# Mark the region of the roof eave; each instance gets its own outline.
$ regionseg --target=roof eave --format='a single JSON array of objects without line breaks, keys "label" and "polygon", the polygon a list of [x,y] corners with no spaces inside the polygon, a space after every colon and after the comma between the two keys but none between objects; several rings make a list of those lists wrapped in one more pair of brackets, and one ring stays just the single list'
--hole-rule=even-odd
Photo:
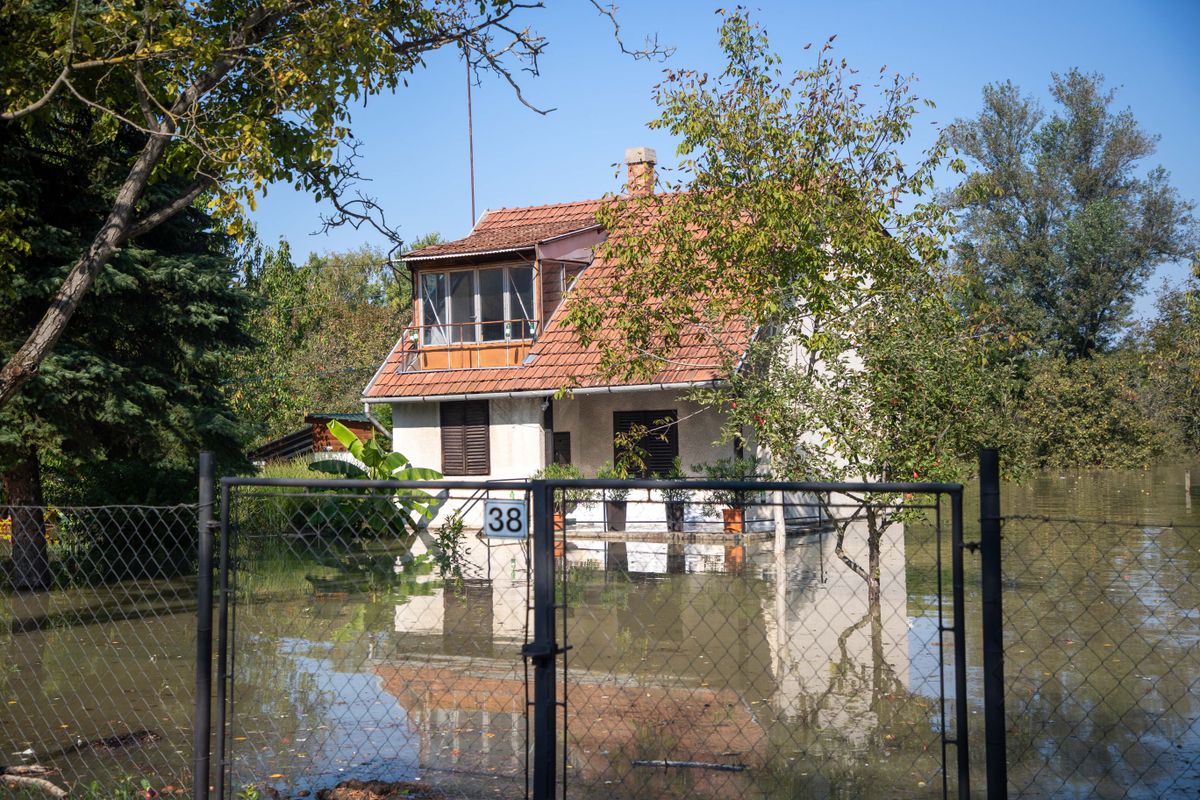
[{"label": "roof eave", "polygon": [[473,399],[485,399],[553,397],[563,392],[569,395],[616,394],[649,391],[674,391],[691,389],[704,386],[717,386],[723,383],[723,379],[714,378],[703,380],[640,384],[614,385],[568,389],[542,389],[493,392],[461,393],[437,395],[411,395],[380,397],[362,397],[363,404],[431,402],[440,402]]}]

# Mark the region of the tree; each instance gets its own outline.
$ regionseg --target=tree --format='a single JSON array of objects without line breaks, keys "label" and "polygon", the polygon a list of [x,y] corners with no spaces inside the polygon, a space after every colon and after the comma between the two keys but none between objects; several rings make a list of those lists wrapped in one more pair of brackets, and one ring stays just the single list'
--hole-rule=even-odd
[{"label": "tree", "polygon": [[1170,437],[1171,443],[1177,450],[1193,453],[1200,452],[1200,262],[1193,264],[1190,279],[1182,286],[1164,291],[1158,299],[1156,317],[1140,326],[1132,339],[1140,344],[1139,350],[1146,369],[1143,399],[1156,428]]},{"label": "tree", "polygon": [[983,91],[984,108],[976,119],[958,121],[949,129],[949,142],[974,165],[962,184],[946,198],[958,210],[961,227],[954,248],[960,270],[980,285],[979,300],[1001,312],[1000,332],[1022,337],[1033,352],[1076,359],[1108,348],[1127,324],[1133,302],[1156,265],[1192,255],[1198,241],[1192,204],[1181,199],[1161,166],[1142,173],[1139,165],[1155,151],[1156,138],[1140,128],[1130,110],[1114,110],[1115,92],[1105,88],[1102,76],[1073,70],[1053,77],[1050,91],[1057,108],[1049,114],[1010,82],[987,85]]},{"label": "tree", "polygon": [[[239,322],[248,305],[244,293],[233,285],[235,271],[232,241],[209,214],[190,207],[114,256],[89,298],[78,308],[76,324],[13,402],[0,410],[0,471],[8,504],[38,507],[48,498],[56,502],[181,502],[194,490],[194,453],[203,446],[228,460],[240,461],[241,430],[232,417],[219,389],[220,369],[228,351],[244,345]],[[91,222],[108,205],[140,143],[130,133],[110,130],[86,107],[35,115],[0,128],[0,217],[5,218],[4,238],[19,245],[10,248],[3,278],[5,313],[0,316],[0,352],[13,353],[68,271],[75,255],[92,238]],[[49,575],[41,513],[35,509],[13,520],[15,584],[29,589],[44,586]],[[155,191],[168,192],[178,186],[165,182]],[[51,479],[42,478],[48,466],[54,468]]]},{"label": "tree", "polygon": [[[410,287],[395,276],[396,268],[381,251],[368,247],[344,253],[313,255],[302,266],[294,264],[286,241],[276,249],[260,253],[250,264],[242,281],[258,305],[245,319],[246,334],[256,345],[233,356],[225,386],[239,417],[251,425],[259,439],[277,436],[293,431],[304,414],[315,411],[347,412],[361,409],[361,391],[411,319]],[[420,238],[431,244],[436,236]]]},{"label": "tree", "polygon": [[1060,357],[1038,360],[1026,387],[1019,417],[1032,434],[1030,458],[1034,468],[1111,467],[1144,467],[1164,450],[1164,434],[1149,416],[1140,396],[1144,383],[1143,369],[1134,352],[1117,351],[1073,361]]},{"label": "tree", "polygon": [[[119,250],[203,198],[236,229],[241,208],[252,207],[270,182],[289,183],[333,204],[337,211],[326,224],[371,225],[394,238],[373,199],[347,196],[357,176],[350,127],[351,105],[381,92],[395,90],[435,49],[459,47],[476,75],[487,70],[507,80],[521,98],[517,70],[535,72],[545,41],[516,20],[522,12],[541,5],[513,0],[383,0],[374,4],[335,0],[242,0],[188,3],[60,0],[46,4],[7,4],[1,18],[8,34],[0,45],[0,121],[9,123],[69,104],[83,104],[101,114],[105,124],[136,136],[140,146],[106,208],[95,218],[97,226],[39,320],[0,371],[0,407],[9,402],[50,353],[102,269]],[[598,10],[610,18],[619,37],[613,8],[592,0]],[[654,43],[641,56],[660,52]]]},{"label": "tree", "polygon": [[[669,362],[679,341],[702,342],[719,354],[710,365],[728,376],[722,386],[693,393],[698,400],[726,411],[728,436],[747,438],[769,452],[772,474],[784,479],[958,479],[968,474],[991,421],[1005,382],[989,375],[982,347],[946,298],[946,277],[938,267],[949,222],[942,207],[925,199],[944,151],[940,144],[913,166],[900,159],[919,100],[906,79],[882,75],[874,90],[879,102],[872,109],[852,70],[824,44],[813,68],[785,76],[762,31],[741,11],[727,15],[720,33],[728,64],[716,78],[690,71],[672,72],[656,92],[661,115],[650,124],[678,135],[685,180],[669,187],[678,191],[616,198],[599,215],[610,235],[599,254],[622,304],[585,290],[570,298],[569,316],[584,344],[597,346],[610,373],[652,375]],[[883,533],[897,517],[903,497],[865,497],[859,513],[841,520],[837,552],[864,579],[872,604],[879,602],[879,552]],[[867,525],[868,564],[859,564],[842,548],[847,531],[861,522]]]}]

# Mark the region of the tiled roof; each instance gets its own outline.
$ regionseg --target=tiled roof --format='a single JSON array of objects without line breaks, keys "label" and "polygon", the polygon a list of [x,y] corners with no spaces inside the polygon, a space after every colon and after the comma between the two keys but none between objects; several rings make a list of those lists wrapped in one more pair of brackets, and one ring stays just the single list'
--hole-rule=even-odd
[{"label": "tiled roof", "polygon": [[[635,380],[614,379],[602,374],[599,348],[581,346],[573,331],[562,322],[567,303],[561,304],[536,340],[522,366],[480,369],[398,371],[406,357],[406,341],[398,342],[367,388],[364,399],[437,397],[517,392],[552,392],[565,388],[569,389],[711,382],[726,377],[732,365],[745,350],[752,334],[741,322],[729,321],[708,328],[694,327],[682,333],[679,347],[661,359],[660,368],[652,377]],[[457,242],[429,247],[416,252],[419,256],[479,253],[501,248],[500,243],[527,242],[530,246],[551,236],[590,227],[603,200],[577,203],[490,211],[469,236]],[[576,289],[604,298],[615,307],[624,299],[614,281],[614,271],[598,257],[581,275]]]},{"label": "tiled roof", "polygon": [[407,253],[403,258],[413,260],[487,253],[493,251],[531,248],[541,241],[596,225],[596,214],[604,200],[587,200],[577,202],[521,208],[509,208],[487,211],[467,237],[451,242],[432,245]]}]

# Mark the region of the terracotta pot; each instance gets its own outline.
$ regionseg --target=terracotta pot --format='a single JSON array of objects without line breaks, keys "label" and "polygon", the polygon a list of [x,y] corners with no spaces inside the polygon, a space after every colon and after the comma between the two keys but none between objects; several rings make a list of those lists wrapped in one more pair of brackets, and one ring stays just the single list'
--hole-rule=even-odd
[{"label": "terracotta pot", "polygon": [[[553,512],[553,520],[554,530],[556,534],[553,541],[553,555],[557,558],[562,558],[565,554],[565,536],[566,524],[565,515],[561,512]],[[564,536],[558,536],[559,533],[564,533]]]},{"label": "terracotta pot", "polygon": [[627,501],[609,501],[605,503],[606,509],[605,513],[608,531],[624,531],[626,526],[627,512]]},{"label": "terracotta pot", "polygon": [[733,572],[739,571],[744,567],[745,561],[745,547],[742,545],[725,546],[725,566],[728,571]]},{"label": "terracotta pot", "polygon": [[668,530],[672,532],[680,532],[684,530],[685,512],[685,504],[682,502],[666,502],[666,517]]},{"label": "terracotta pot", "polygon": [[724,532],[734,534],[741,534],[744,530],[744,508],[723,508],[722,513],[724,528]]}]

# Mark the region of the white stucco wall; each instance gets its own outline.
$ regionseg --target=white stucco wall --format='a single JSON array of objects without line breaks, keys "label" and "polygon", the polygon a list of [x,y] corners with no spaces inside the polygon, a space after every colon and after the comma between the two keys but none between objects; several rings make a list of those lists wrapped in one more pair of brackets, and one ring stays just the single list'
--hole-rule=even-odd
[{"label": "white stucco wall", "polygon": [[[552,401],[554,431],[570,433],[572,461],[590,478],[607,462],[613,461],[613,412],[647,410],[672,410],[679,420],[678,440],[681,464],[686,474],[701,474],[692,467],[736,455],[733,442],[721,442],[722,416],[718,411],[688,400],[677,392],[655,391],[584,395]],[[544,397],[489,399],[490,473],[485,476],[445,476],[450,479],[477,481],[528,478],[544,465],[546,446],[542,422]],[[441,470],[440,404],[436,402],[397,403],[392,406],[393,448],[404,454],[417,466]],[[656,493],[641,493],[629,503],[627,523],[631,528],[664,527],[665,511]],[[570,515],[577,524],[599,526],[604,522],[604,505],[598,502],[575,509]],[[435,530],[452,510],[460,507],[475,493],[468,490],[451,490],[441,511],[428,525]],[[752,508],[748,510],[748,530],[767,530],[772,526],[770,509]],[[463,519],[468,529],[478,529],[483,523],[481,501],[470,508]],[[698,523],[707,519],[699,502],[687,506],[687,523]],[[498,488],[491,497],[507,497],[512,493]]]},{"label": "white stucco wall", "polygon": [[[542,466],[544,447],[542,428],[542,398],[503,398],[489,400],[489,429],[490,473],[485,476],[446,476],[466,480],[483,480],[509,478],[526,478]],[[392,404],[393,450],[404,453],[416,466],[441,470],[440,403],[434,402]]]},{"label": "white stucco wall", "polygon": [[571,433],[572,462],[590,477],[605,463],[613,461],[613,413],[619,411],[650,410],[674,410],[679,420],[679,452],[683,470],[691,475],[693,465],[734,456],[733,442],[718,444],[721,434],[722,418],[719,412],[686,399],[677,393],[662,391],[580,395],[572,399],[555,400],[554,405],[554,427],[556,431]]},{"label": "white stucco wall", "polygon": [[[644,410],[675,410],[679,419],[679,451],[684,472],[693,473],[692,466],[717,459],[734,457],[734,445],[730,442],[720,443],[722,419],[718,411],[698,405],[673,392],[649,391],[578,396],[574,398],[553,400],[554,431],[571,433],[572,462],[588,476],[594,476],[603,464],[613,460],[613,413],[617,411]],[[489,401],[491,470],[488,476],[471,476],[471,480],[529,477],[544,465],[545,442],[542,427],[543,397],[493,399]],[[396,403],[392,406],[393,448],[403,453],[418,466],[441,470],[440,404],[436,402]]]}]

